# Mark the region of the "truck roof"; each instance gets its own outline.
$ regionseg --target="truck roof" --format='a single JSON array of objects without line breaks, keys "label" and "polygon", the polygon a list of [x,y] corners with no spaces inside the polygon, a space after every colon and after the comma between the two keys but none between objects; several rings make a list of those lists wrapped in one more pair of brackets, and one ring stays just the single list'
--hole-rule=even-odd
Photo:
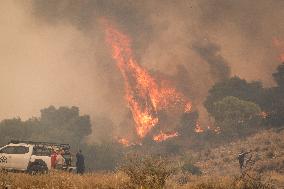
[{"label": "truck roof", "polygon": [[[33,145],[25,143],[16,143],[18,144],[13,143],[9,143],[8,146],[27,146],[25,147],[33,146]],[[7,146],[7,145],[6,144],[6,146]]]},{"label": "truck roof", "polygon": [[25,145],[23,144],[29,145],[40,146],[38,145],[50,146],[54,146],[66,149],[70,149],[70,145],[68,144],[55,143],[47,142],[39,142],[33,141],[17,140],[11,140],[9,144],[18,144]]}]

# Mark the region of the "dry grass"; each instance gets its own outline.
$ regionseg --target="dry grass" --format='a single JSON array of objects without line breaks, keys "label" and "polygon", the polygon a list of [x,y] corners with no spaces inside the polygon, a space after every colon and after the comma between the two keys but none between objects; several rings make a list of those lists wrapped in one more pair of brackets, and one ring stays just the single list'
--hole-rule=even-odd
[{"label": "dry grass", "polygon": [[128,178],[123,175],[119,173],[115,174],[111,173],[104,173],[86,174],[82,176],[80,175],[70,173],[53,171],[48,174],[44,175],[37,175],[33,176],[28,174],[22,173],[4,173],[0,174],[0,186],[11,186],[11,188],[24,189],[39,188],[43,189],[43,188],[47,189],[56,188],[87,188],[85,189],[92,188],[118,188],[128,181]]},{"label": "dry grass", "polygon": [[240,140],[212,149],[209,148],[200,152],[191,152],[196,157],[193,157],[197,160],[196,164],[202,169],[204,174],[211,175],[235,175],[239,173],[239,165],[237,159],[237,154],[243,149],[247,151],[251,150],[252,152],[253,158],[256,162],[254,168],[257,171],[262,171],[262,172],[275,170],[279,172],[283,171],[284,167],[284,131],[276,132],[270,130],[268,131],[263,131],[258,133],[253,136]]},{"label": "dry grass", "polygon": [[[21,189],[54,189],[66,189],[70,188],[95,189],[133,189],[137,188],[142,189],[142,187],[136,186],[131,185],[128,178],[124,175],[120,173],[107,173],[87,174],[82,176],[73,174],[56,172],[51,173],[46,175],[42,175],[32,176],[27,174],[21,173],[16,173],[0,174],[0,185],[2,188]],[[258,187],[252,187],[249,182],[245,182],[242,180],[238,180],[234,177],[224,176],[188,176],[188,183],[182,185],[177,182],[175,177],[170,178],[164,188],[169,189],[229,189],[258,189]],[[272,178],[280,180],[284,178],[281,178],[277,176]]]},{"label": "dry grass", "polygon": [[[196,166],[201,167],[202,175],[198,176],[193,175],[180,171],[169,177],[164,188],[169,189],[227,189],[253,189],[260,188],[259,183],[272,183],[268,188],[284,188],[284,131],[278,132],[271,131],[263,131],[245,139],[233,142],[213,149],[209,148],[201,151],[189,151],[185,154],[194,161]],[[55,189],[64,188],[120,189],[142,188],[137,186],[133,186],[128,176],[121,172],[111,173],[98,173],[79,175],[69,173],[53,171],[46,175],[39,175],[33,176],[22,173],[0,173],[0,187],[4,188],[8,186],[13,189],[30,189],[35,188],[39,189],[44,188],[48,189],[53,188]],[[252,150],[255,161],[256,162],[249,174],[253,176],[256,180],[248,178],[244,178],[240,179],[240,172],[238,162],[235,157],[241,149]],[[262,177],[258,177],[261,173]]]}]

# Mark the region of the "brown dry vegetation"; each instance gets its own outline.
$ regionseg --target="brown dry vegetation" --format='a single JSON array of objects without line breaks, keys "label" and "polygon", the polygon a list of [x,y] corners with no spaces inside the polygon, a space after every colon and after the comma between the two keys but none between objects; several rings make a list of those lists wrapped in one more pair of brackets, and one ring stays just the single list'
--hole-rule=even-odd
[{"label": "brown dry vegetation", "polygon": [[[166,183],[164,188],[168,188],[185,189],[189,188],[198,189],[226,189],[230,188],[235,189],[279,188],[284,188],[284,131],[269,130],[263,131],[245,139],[232,142],[213,149],[206,149],[199,152],[187,151],[188,158],[194,159],[194,164],[200,168],[203,173],[199,176],[180,171],[177,171],[167,179]],[[46,175],[39,175],[33,176],[22,173],[0,173],[0,186],[2,187],[27,189],[32,188],[96,188],[100,189],[137,188],[142,188],[133,184],[127,175],[120,171],[109,173],[98,173],[86,174],[82,176],[76,174],[53,171]],[[253,158],[255,162],[251,169],[246,172],[250,175],[241,177],[236,156],[241,149],[252,150]],[[177,164],[183,164],[179,162]]]},{"label": "brown dry vegetation", "polygon": [[191,152],[192,156],[197,160],[196,164],[203,170],[203,174],[212,175],[210,174],[227,175],[234,175],[239,173],[239,165],[237,159],[237,154],[242,150],[248,151],[252,150],[252,155],[255,162],[254,170],[261,172],[276,171],[284,173],[284,130],[280,131],[274,130],[265,130],[267,131],[262,131],[252,136],[232,142],[226,145],[221,146],[213,149],[208,148],[200,152]]},{"label": "brown dry vegetation", "polygon": [[[49,189],[52,188],[67,188],[106,189],[110,189],[139,188],[141,187],[134,186],[130,183],[128,178],[124,174],[120,173],[107,173],[87,174],[83,176],[72,174],[55,172],[45,175],[39,175],[33,176],[26,174],[21,173],[17,173],[1,174],[0,176],[1,180],[0,184],[1,188],[15,188],[20,189],[43,188]],[[242,180],[239,180],[233,177],[223,176],[224,177],[210,176],[189,176],[189,183],[182,185],[177,183],[174,177],[168,180],[165,188],[172,189],[170,188],[183,189],[191,188],[194,189],[216,189],[226,189],[230,188],[235,189],[244,189],[246,185],[248,189],[256,189],[256,187],[252,187],[253,184]],[[283,175],[280,179],[284,179]]]}]

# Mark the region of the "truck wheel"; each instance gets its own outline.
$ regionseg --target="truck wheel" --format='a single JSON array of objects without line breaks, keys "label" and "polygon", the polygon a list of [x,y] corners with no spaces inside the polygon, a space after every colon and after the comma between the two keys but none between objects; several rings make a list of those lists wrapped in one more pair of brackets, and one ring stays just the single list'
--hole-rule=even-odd
[{"label": "truck wheel", "polygon": [[28,173],[33,175],[38,174],[46,174],[48,172],[48,168],[46,164],[43,160],[36,160],[36,161],[30,164],[27,171],[28,171]]}]

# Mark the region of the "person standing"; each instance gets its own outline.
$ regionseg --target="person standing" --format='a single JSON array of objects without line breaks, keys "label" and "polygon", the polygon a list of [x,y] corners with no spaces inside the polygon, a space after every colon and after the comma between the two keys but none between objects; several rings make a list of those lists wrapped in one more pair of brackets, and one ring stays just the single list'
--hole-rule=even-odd
[{"label": "person standing", "polygon": [[242,171],[244,166],[245,160],[246,155],[250,153],[252,151],[246,152],[243,150],[238,154],[239,166],[240,164],[240,170]]},{"label": "person standing", "polygon": [[79,150],[79,151],[76,155],[76,160],[77,174],[83,174],[85,170],[85,166],[84,157],[81,150]]},{"label": "person standing", "polygon": [[56,169],[61,170],[62,170],[65,163],[65,160],[63,156],[62,157],[63,152],[61,151],[59,151],[56,157]]},{"label": "person standing", "polygon": [[56,166],[56,162],[57,154],[55,150],[52,150],[51,159],[51,166],[54,170]]}]

